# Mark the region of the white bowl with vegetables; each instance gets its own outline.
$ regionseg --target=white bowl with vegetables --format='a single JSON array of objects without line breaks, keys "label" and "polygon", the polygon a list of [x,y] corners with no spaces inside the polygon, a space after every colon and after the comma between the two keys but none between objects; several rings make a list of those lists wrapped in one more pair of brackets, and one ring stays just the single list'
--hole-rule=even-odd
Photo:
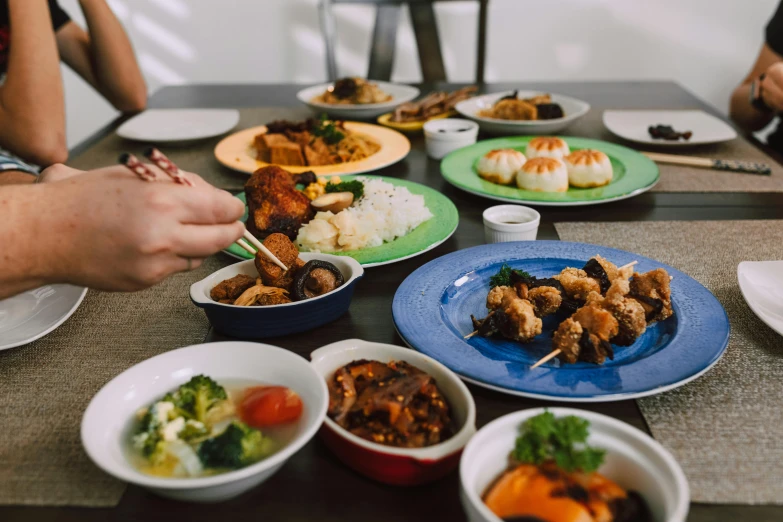
[{"label": "white bowl with vegetables", "polygon": [[460,464],[461,500],[469,522],[500,522],[504,520],[531,520],[535,518],[550,520],[633,522],[685,522],[689,507],[689,488],[683,472],[671,454],[651,437],[621,421],[594,412],[565,408],[535,408],[508,414],[487,424],[473,437],[464,450]]},{"label": "white bowl with vegetables", "polygon": [[222,342],[190,346],[168,352],[139,363],[116,377],[102,388],[91,401],[83,417],[81,432],[84,448],[95,464],[109,474],[123,481],[143,487],[158,495],[189,502],[219,502],[235,497],[267,480],[295,453],[315,435],[326,414],[328,396],[326,384],[305,359],[289,351],[269,345],[246,342]]}]

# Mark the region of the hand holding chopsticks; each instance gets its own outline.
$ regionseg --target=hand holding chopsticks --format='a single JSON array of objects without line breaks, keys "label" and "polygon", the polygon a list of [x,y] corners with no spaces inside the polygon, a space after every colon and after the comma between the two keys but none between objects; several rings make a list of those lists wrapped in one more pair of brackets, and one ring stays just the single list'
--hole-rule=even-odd
[{"label": "hand holding chopsticks", "polygon": [[[176,183],[190,186],[194,186],[193,182],[168,158],[158,149],[152,147],[145,150],[145,156],[172,179]],[[156,174],[133,155],[126,153],[120,156],[119,161],[129,169],[141,179],[148,182],[157,180]],[[278,266],[284,270],[289,270],[286,266],[256,238],[245,229],[244,236],[255,248]],[[256,256],[256,251],[246,242],[241,239],[235,242],[253,256]]]}]

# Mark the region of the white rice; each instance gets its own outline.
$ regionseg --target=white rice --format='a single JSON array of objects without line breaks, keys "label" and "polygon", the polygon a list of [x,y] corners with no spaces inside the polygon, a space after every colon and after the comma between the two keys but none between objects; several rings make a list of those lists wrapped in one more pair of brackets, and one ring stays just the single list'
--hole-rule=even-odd
[{"label": "white rice", "polygon": [[355,250],[380,245],[406,235],[433,216],[425,204],[423,195],[412,195],[407,188],[396,186],[378,179],[358,178],[364,185],[364,195],[350,207],[337,214],[329,212],[319,212],[312,221],[300,229],[296,242],[302,251],[322,252]]}]

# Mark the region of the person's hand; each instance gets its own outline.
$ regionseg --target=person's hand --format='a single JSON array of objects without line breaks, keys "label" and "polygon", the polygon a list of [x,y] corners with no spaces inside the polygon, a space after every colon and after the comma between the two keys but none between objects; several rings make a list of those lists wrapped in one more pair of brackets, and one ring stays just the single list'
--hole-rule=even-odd
[{"label": "person's hand", "polygon": [[238,221],[244,213],[244,205],[228,193],[213,187],[193,173],[185,174],[195,183],[192,187],[174,183],[156,167],[150,166],[161,181],[143,182],[121,165],[84,173],[41,186],[42,223],[35,240],[41,242],[44,252],[36,269],[48,278],[106,290],[133,291],[153,285],[174,273],[199,267],[202,259],[227,247],[243,235],[244,225]]},{"label": "person's hand", "polygon": [[771,109],[775,112],[783,112],[783,62],[776,62],[767,68],[763,79],[760,84],[762,101]]},{"label": "person's hand", "polygon": [[83,174],[85,171],[80,170],[69,167],[62,164],[55,164],[46,168],[39,173],[37,183],[52,183],[64,180],[79,174]]}]

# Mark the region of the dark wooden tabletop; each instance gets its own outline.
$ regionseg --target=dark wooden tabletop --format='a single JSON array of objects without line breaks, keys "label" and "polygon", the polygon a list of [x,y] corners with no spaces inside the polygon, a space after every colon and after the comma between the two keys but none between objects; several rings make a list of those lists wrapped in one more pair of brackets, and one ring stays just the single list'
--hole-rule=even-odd
[{"label": "dark wooden tabletop", "polygon": [[[412,488],[388,487],[363,478],[342,465],[317,438],[306,445],[268,482],[237,499],[218,505],[185,504],[158,498],[137,487],[129,487],[119,506],[113,509],[0,507],[0,522],[179,521],[269,520],[298,521],[319,519],[326,522],[465,521],[458,495],[458,477],[456,472],[433,484]],[[425,263],[447,253],[483,243],[482,211],[494,203],[451,187],[441,178],[438,162],[425,157],[423,138],[412,138],[412,151],[406,159],[377,173],[402,178],[431,186],[448,196],[460,211],[460,224],[454,236],[431,252],[396,264],[368,269],[365,279],[359,284],[348,314],[334,322],[310,332],[267,341],[307,357],[317,347],[349,337],[402,345],[392,323],[391,306],[395,291],[408,274]],[[783,194],[724,193],[708,194],[649,193],[632,199],[593,207],[559,208],[539,207],[542,216],[538,239],[558,239],[553,224],[564,221],[722,220],[729,219],[783,219]],[[489,92],[515,88],[539,89],[579,97],[598,107],[654,109],[700,108],[720,116],[716,111],[673,82],[597,82],[497,85],[484,86]],[[296,106],[297,85],[204,85],[163,88],[149,100],[152,108],[282,106]],[[692,504],[689,520],[697,522],[717,521],[783,521],[783,507]],[[514,397],[468,385],[476,400],[478,428],[501,415],[525,408],[559,404]],[[606,414],[648,431],[635,401],[576,406]],[[88,150],[91,143],[115,129],[116,121],[76,148],[76,153]],[[210,332],[206,341],[225,340],[221,335]],[[422,86],[423,92],[435,85]]]}]

